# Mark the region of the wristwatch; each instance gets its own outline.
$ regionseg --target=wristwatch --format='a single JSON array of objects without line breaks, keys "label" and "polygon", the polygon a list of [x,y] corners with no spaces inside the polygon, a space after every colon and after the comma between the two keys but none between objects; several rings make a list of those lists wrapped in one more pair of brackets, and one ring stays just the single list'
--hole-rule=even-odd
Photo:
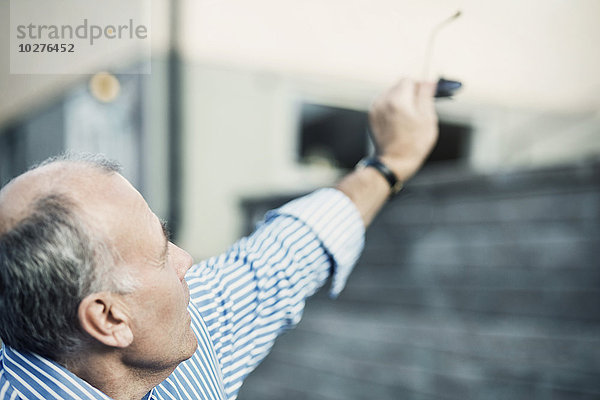
[{"label": "wristwatch", "polygon": [[390,186],[390,197],[395,196],[403,187],[403,182],[399,180],[395,174],[384,164],[380,161],[378,157],[373,156],[364,158],[357,163],[356,169],[362,169],[368,167],[372,167],[382,174],[385,179],[386,179]]}]

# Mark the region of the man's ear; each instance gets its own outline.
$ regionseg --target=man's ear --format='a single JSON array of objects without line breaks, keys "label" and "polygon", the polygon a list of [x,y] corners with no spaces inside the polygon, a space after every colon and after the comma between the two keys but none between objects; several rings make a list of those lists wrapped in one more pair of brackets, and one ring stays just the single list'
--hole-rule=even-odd
[{"label": "man's ear", "polygon": [[82,329],[95,339],[107,346],[122,348],[129,346],[133,340],[133,333],[130,326],[130,321],[128,315],[124,312],[122,302],[119,302],[112,294],[105,292],[91,294],[84,298],[79,305],[78,312],[79,321]]}]

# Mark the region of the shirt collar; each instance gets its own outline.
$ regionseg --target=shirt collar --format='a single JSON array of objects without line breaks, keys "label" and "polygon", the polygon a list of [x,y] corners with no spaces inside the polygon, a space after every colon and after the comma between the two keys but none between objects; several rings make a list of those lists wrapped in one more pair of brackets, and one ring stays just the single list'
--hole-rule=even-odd
[{"label": "shirt collar", "polygon": [[[108,396],[57,363],[33,353],[18,351],[8,346],[3,345],[1,350],[0,359],[6,378],[22,399],[31,400],[63,400],[67,398],[77,400],[111,400]],[[152,391],[148,394],[145,398],[150,398]]]}]

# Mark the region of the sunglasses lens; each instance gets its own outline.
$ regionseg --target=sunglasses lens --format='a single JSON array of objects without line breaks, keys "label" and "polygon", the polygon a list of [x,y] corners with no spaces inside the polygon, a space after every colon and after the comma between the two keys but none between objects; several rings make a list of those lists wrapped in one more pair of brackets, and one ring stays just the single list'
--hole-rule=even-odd
[{"label": "sunglasses lens", "polygon": [[451,97],[457,91],[462,87],[462,83],[458,81],[449,80],[443,79],[445,78],[440,78],[437,83],[435,97],[438,98],[447,97]]}]

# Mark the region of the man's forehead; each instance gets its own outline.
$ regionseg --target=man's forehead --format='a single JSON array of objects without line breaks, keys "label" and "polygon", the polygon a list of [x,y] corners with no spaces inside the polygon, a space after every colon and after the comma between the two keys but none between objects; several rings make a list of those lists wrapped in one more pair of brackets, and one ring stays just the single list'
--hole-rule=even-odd
[{"label": "man's forehead", "polygon": [[14,179],[2,189],[0,199],[10,201],[14,196],[18,196],[22,198],[32,198],[41,197],[53,192],[67,192],[76,193],[81,190],[85,190],[87,186],[94,186],[97,182],[97,178],[107,174],[88,164],[80,162],[59,161],[54,163],[49,164],[33,169],[22,174]]},{"label": "man's forehead", "polygon": [[[15,179],[0,192],[0,221],[10,221],[4,225],[12,225],[29,215],[36,200],[55,194],[63,195],[71,200],[86,217],[99,220],[102,226],[110,216],[120,217],[118,211],[125,207],[131,211],[136,208],[142,208],[146,205],[141,196],[121,175],[115,172],[108,173],[92,165],[81,162],[59,161],[31,170]],[[5,226],[5,230],[11,226]]]},{"label": "man's forehead", "polygon": [[9,229],[11,224],[21,220],[29,215],[36,201],[51,195],[65,195],[74,200],[78,188],[82,188],[81,182],[85,181],[83,176],[90,176],[89,167],[68,165],[68,163],[56,162],[29,171],[15,178],[0,190],[0,221],[4,221],[4,229]]}]

